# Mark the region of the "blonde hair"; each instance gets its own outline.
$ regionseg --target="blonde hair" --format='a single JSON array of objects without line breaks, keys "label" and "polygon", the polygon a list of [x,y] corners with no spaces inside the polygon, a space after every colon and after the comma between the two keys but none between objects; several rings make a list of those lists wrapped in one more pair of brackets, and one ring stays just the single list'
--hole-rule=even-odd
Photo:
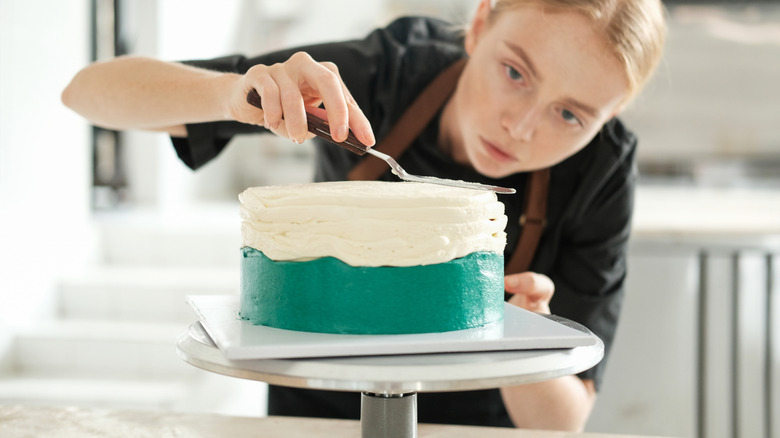
[{"label": "blonde hair", "polygon": [[661,58],[666,35],[665,10],[660,0],[491,0],[491,16],[507,10],[526,5],[535,5],[546,9],[564,11],[577,11],[590,18],[601,32],[608,47],[624,67],[629,86],[629,94],[626,101],[631,100],[643,87],[652,75]]}]

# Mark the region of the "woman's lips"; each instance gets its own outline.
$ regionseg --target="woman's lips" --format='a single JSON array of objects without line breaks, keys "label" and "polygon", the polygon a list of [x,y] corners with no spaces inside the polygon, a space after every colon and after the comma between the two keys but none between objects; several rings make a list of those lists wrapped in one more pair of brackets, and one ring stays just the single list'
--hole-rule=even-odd
[{"label": "woman's lips", "polygon": [[517,161],[516,157],[504,151],[494,144],[489,142],[481,137],[480,139],[484,148],[490,156],[500,162],[508,162]]}]

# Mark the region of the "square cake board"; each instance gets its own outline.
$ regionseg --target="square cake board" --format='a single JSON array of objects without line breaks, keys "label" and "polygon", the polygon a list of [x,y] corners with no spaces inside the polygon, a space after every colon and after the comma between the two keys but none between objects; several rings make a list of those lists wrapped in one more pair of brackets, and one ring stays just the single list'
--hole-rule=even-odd
[{"label": "square cake board", "polygon": [[227,359],[236,360],[389,355],[513,350],[552,349],[564,349],[593,345],[597,342],[594,335],[579,331],[552,320],[505,302],[504,320],[481,328],[435,333],[392,335],[351,335],[318,333],[286,330],[253,324],[238,317],[239,297],[235,295],[194,295],[187,297],[187,301],[197,314],[200,322]]}]

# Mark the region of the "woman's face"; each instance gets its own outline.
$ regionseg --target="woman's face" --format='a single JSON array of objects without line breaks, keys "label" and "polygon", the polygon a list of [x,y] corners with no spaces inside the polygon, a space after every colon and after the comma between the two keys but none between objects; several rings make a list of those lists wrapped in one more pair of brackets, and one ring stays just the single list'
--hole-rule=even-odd
[{"label": "woman's face", "polygon": [[495,178],[551,166],[574,154],[586,145],[607,121],[616,114],[628,91],[628,84],[621,65],[593,30],[591,22],[584,16],[574,12],[549,12],[529,5],[500,13],[493,22],[488,23],[489,1],[483,0],[466,38],[466,49],[470,56],[455,93],[445,109],[442,121],[442,146],[450,150],[456,161],[473,166],[480,173]]}]

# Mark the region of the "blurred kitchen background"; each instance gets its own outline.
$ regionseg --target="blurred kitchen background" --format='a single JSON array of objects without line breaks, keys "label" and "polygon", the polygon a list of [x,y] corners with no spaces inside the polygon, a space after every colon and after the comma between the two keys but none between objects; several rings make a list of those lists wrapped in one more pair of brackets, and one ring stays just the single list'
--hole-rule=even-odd
[{"label": "blurred kitchen background", "polygon": [[[196,318],[183,301],[187,294],[236,294],[240,238],[236,195],[248,186],[307,181],[312,176],[311,147],[267,136],[237,138],[220,157],[195,173],[179,162],[165,135],[97,130],[60,104],[59,96],[69,79],[87,63],[121,54],[140,54],[171,60],[206,58],[232,53],[250,54],[298,44],[359,37],[401,15],[426,14],[466,23],[477,0],[306,1],[302,0],[69,0],[0,0],[0,321],[0,403],[91,406],[264,416],[265,384],[215,375],[185,364],[175,355],[175,338]],[[780,2],[673,2],[667,2],[670,30],[665,57],[653,82],[622,117],[640,137],[639,161],[640,181],[624,313],[602,391],[587,430],[597,432],[713,437],[780,437],[780,280]]]}]

